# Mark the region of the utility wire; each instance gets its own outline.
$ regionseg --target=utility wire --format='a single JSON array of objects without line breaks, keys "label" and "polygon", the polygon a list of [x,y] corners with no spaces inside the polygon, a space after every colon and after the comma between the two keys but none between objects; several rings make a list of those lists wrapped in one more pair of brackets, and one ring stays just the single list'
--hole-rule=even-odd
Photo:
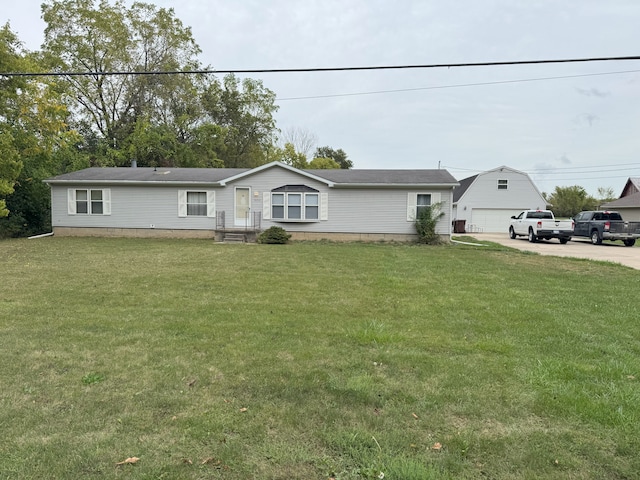
[{"label": "utility wire", "polygon": [[546,64],[598,62],[613,61],[635,61],[640,60],[640,56],[614,56],[608,57],[533,60],[511,61],[479,62],[431,64],[372,66],[310,68],[256,69],[229,69],[169,71],[119,71],[99,72],[95,71],[79,72],[0,72],[0,76],[11,77],[42,76],[93,76],[140,75],[215,74],[226,73],[239,74],[324,72],[349,71],[392,70],[471,67]]},{"label": "utility wire", "polygon": [[277,98],[277,101],[284,101],[344,97],[370,95],[392,93],[410,92],[417,91],[443,89],[467,87],[493,85],[517,83],[541,81],[574,78],[597,76],[611,75],[631,73],[638,73],[640,70],[628,70],[622,71],[596,73],[532,78],[508,80],[484,82],[445,85],[425,87],[420,87],[401,89],[346,93],[342,94],[332,94],[308,96]]}]

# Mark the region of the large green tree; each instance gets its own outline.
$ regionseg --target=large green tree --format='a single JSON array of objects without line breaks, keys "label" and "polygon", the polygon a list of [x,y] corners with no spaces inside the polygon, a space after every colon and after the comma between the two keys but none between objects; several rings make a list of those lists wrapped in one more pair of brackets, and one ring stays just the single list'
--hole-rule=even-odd
[{"label": "large green tree", "polygon": [[349,160],[347,154],[341,149],[336,150],[328,146],[316,148],[314,158],[328,158],[332,159],[339,164],[341,169],[349,169],[353,167],[353,162]]},{"label": "large green tree", "polygon": [[587,194],[586,190],[580,186],[574,186],[564,187],[556,186],[553,192],[545,198],[548,204],[550,204],[556,217],[572,217],[581,211],[586,210],[591,210],[597,207],[597,200]]},{"label": "large green tree", "polygon": [[[0,189],[4,197],[0,203],[3,211],[0,215],[5,217],[0,220],[0,236],[13,236],[41,231],[49,228],[49,190],[40,180],[63,171],[77,159],[73,146],[79,139],[77,133],[68,128],[69,113],[63,104],[64,90],[52,79],[33,77],[0,77]],[[39,57],[24,50],[16,36],[6,25],[0,32],[0,71],[31,73],[37,70]]]},{"label": "large green tree", "polygon": [[[70,106],[79,129],[88,140],[85,147],[94,154],[94,163],[123,165],[130,160],[123,149],[127,143],[127,137],[135,131],[151,126],[160,126],[171,133],[177,141],[184,141],[189,137],[191,129],[201,120],[201,113],[196,100],[202,76],[190,75],[109,75],[114,72],[158,72],[192,70],[199,68],[197,57],[200,51],[192,36],[190,28],[186,27],[176,18],[172,9],[165,9],[141,2],[135,2],[128,9],[122,1],[110,2],[106,0],[54,0],[42,5],[43,18],[46,24],[43,51],[49,67],[61,72],[92,72],[92,75],[67,75],[65,78],[72,93]],[[140,158],[141,165],[152,161],[146,158]],[[152,152],[151,159],[159,152]]]},{"label": "large green tree", "polygon": [[274,115],[278,108],[275,102],[276,94],[264,86],[262,81],[248,78],[240,79],[232,74],[224,76],[222,81],[214,78],[207,87],[202,98],[204,109],[210,122],[224,128],[224,150],[218,153],[226,167],[254,167],[267,162],[275,141],[277,130]]},{"label": "large green tree", "polygon": [[[0,75],[0,217],[6,217],[9,212],[6,206],[6,197],[14,192],[15,183],[22,169],[22,163],[20,159],[19,150],[15,136],[19,122],[20,94],[25,90],[27,83],[25,79],[17,77],[9,77]],[[0,29],[0,72],[11,72],[24,71],[28,65],[21,52],[22,47],[16,35],[12,32],[7,24]]]}]

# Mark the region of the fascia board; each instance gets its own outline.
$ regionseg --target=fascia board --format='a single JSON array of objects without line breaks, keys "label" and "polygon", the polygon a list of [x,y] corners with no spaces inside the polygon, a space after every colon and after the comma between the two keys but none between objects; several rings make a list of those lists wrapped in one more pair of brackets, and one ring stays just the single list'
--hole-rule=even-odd
[{"label": "fascia board", "polygon": [[227,178],[220,181],[220,185],[224,186],[228,183],[270,168],[279,167],[290,171],[327,185],[332,188],[335,183],[324,178],[314,175],[281,162],[272,162]]},{"label": "fascia board", "polygon": [[44,183],[51,185],[114,185],[137,186],[194,186],[219,187],[224,186],[219,182],[187,181],[139,181],[117,180],[43,180]]}]

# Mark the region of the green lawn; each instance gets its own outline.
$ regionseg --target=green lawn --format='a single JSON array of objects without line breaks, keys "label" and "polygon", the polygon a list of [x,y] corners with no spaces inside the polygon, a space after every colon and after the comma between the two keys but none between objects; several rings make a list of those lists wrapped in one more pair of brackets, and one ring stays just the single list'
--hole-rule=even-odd
[{"label": "green lawn", "polygon": [[[0,241],[0,479],[82,478],[367,479],[434,479],[640,479],[640,329],[638,325],[639,271],[611,264],[534,255],[498,247],[307,243],[284,245],[223,245],[201,240],[51,238]],[[130,457],[140,458],[135,464],[115,465]]]}]

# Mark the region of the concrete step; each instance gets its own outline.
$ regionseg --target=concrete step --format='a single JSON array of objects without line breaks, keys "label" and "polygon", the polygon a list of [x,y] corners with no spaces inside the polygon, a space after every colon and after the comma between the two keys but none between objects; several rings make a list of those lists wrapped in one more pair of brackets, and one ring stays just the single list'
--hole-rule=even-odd
[{"label": "concrete step", "polygon": [[245,243],[246,241],[246,237],[244,234],[234,233],[226,233],[223,238],[223,242],[234,243]]}]

